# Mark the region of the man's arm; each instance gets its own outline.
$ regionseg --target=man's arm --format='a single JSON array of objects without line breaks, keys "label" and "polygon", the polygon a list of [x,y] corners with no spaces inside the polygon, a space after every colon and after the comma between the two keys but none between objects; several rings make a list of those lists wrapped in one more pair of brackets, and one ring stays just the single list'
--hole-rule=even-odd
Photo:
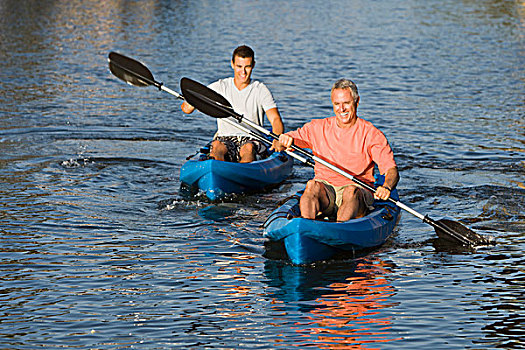
[{"label": "man's arm", "polygon": [[395,188],[398,183],[400,179],[398,169],[397,167],[393,167],[386,171],[385,176],[385,180],[383,185],[378,187],[374,195],[376,199],[386,200],[390,197],[391,191]]},{"label": "man's arm", "polygon": [[[272,126],[272,131],[277,135],[281,135],[284,131],[284,125],[282,121],[282,119],[279,113],[278,108],[271,108],[265,112],[267,117],[270,122]],[[270,149],[276,149],[277,143],[278,145],[278,140],[273,140],[272,145]]]},{"label": "man's arm", "polygon": [[279,113],[278,108],[271,108],[265,112],[267,117],[270,122],[272,126],[272,130],[275,134],[279,135],[283,133],[284,131],[284,125],[282,121],[281,117]]}]

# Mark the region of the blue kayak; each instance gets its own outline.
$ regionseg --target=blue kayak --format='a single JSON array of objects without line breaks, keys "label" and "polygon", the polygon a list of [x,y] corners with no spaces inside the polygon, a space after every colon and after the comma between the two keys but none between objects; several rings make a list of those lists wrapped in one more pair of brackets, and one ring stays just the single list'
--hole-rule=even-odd
[{"label": "blue kayak", "polygon": [[[277,246],[281,246],[281,250],[285,251],[288,258],[295,264],[308,264],[318,261],[328,260],[338,255],[343,255],[380,246],[387,240],[392,233],[400,217],[400,209],[393,203],[386,201],[374,201],[374,210],[364,217],[343,222],[337,222],[325,220],[315,220],[300,218],[299,200],[302,192],[298,192],[270,214],[264,225],[264,231],[263,236],[269,240],[267,247],[275,250]],[[398,199],[397,189],[391,195],[393,199]]]},{"label": "blue kayak", "polygon": [[236,163],[209,159],[205,151],[201,150],[196,159],[189,159],[182,167],[180,173],[180,180],[182,185],[188,187],[191,192],[203,192],[209,200],[213,201],[222,199],[233,194],[244,194],[259,191],[278,184],[284,181],[291,174],[293,163],[293,159],[284,153],[280,152],[272,152],[267,158],[249,163]]}]

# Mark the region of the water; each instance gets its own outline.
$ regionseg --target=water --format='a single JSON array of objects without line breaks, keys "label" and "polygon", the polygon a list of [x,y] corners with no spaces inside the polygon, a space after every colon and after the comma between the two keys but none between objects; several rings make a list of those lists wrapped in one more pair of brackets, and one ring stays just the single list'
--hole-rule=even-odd
[{"label": "water", "polygon": [[[463,349],[522,348],[525,229],[524,34],[525,8],[520,1],[295,1],[78,1],[74,2],[1,0],[0,5],[0,299],[0,348],[51,348],[231,348]],[[461,221],[477,232],[497,238],[497,245],[472,252],[451,252],[437,246],[433,229],[405,212],[392,239],[378,250],[356,260],[326,262],[303,267],[264,259],[261,225],[278,201],[297,191],[312,174],[310,169],[296,164],[292,177],[273,191],[215,204],[180,197],[178,174],[185,158],[210,139],[215,130],[214,119],[198,114],[186,116],[179,111],[180,101],[152,88],[129,87],[110,75],[106,55],[113,50],[142,60],[165,85],[176,90],[183,75],[205,83],[231,74],[228,60],[234,47],[245,42],[255,48],[257,61],[254,77],[265,81],[276,97],[288,130],[299,126],[311,118],[331,115],[329,88],[336,79],[347,76],[357,82],[362,96],[358,114],[379,126],[391,140],[401,172],[400,192],[405,203],[434,218],[446,217]]]}]

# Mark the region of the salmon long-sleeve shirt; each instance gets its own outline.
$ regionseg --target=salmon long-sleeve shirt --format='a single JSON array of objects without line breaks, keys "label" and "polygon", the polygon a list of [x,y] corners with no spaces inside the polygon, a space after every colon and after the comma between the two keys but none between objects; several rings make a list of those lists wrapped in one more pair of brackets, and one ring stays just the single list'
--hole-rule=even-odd
[{"label": "salmon long-sleeve shirt", "polygon": [[[370,122],[357,117],[356,123],[349,128],[342,128],[337,125],[335,116],[323,119],[314,119],[299,129],[286,133],[293,138],[295,145],[302,148],[310,148],[314,155],[344,170],[357,178],[370,184],[374,182],[373,172],[375,163],[378,167],[380,173],[384,174],[389,169],[396,166],[392,149],[383,133]],[[316,162],[314,168],[315,178],[325,180],[336,186],[340,186],[350,183],[351,180]]]}]

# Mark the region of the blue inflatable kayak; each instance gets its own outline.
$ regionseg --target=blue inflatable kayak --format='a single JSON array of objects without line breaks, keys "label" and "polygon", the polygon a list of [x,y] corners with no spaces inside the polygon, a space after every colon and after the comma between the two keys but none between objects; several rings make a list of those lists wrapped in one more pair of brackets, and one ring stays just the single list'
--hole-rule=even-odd
[{"label": "blue inflatable kayak", "polygon": [[205,151],[203,149],[196,159],[188,160],[182,167],[180,173],[180,179],[182,186],[186,186],[192,192],[204,192],[208,199],[213,201],[222,199],[229,195],[255,192],[280,183],[284,181],[291,173],[293,164],[293,159],[284,153],[278,152],[271,153],[267,158],[249,163],[234,163],[209,159]]},{"label": "blue inflatable kayak", "polygon": [[[276,246],[283,246],[277,249],[284,250],[293,264],[307,264],[319,261],[328,260],[339,254],[358,251],[380,246],[387,240],[392,233],[400,217],[400,208],[390,202],[374,201],[374,210],[365,217],[344,222],[338,222],[323,220],[313,220],[300,218],[299,201],[302,192],[299,192],[270,214],[264,225],[264,231],[263,236],[270,241],[266,248],[276,249]],[[394,199],[398,199],[397,189],[390,194]]]}]

